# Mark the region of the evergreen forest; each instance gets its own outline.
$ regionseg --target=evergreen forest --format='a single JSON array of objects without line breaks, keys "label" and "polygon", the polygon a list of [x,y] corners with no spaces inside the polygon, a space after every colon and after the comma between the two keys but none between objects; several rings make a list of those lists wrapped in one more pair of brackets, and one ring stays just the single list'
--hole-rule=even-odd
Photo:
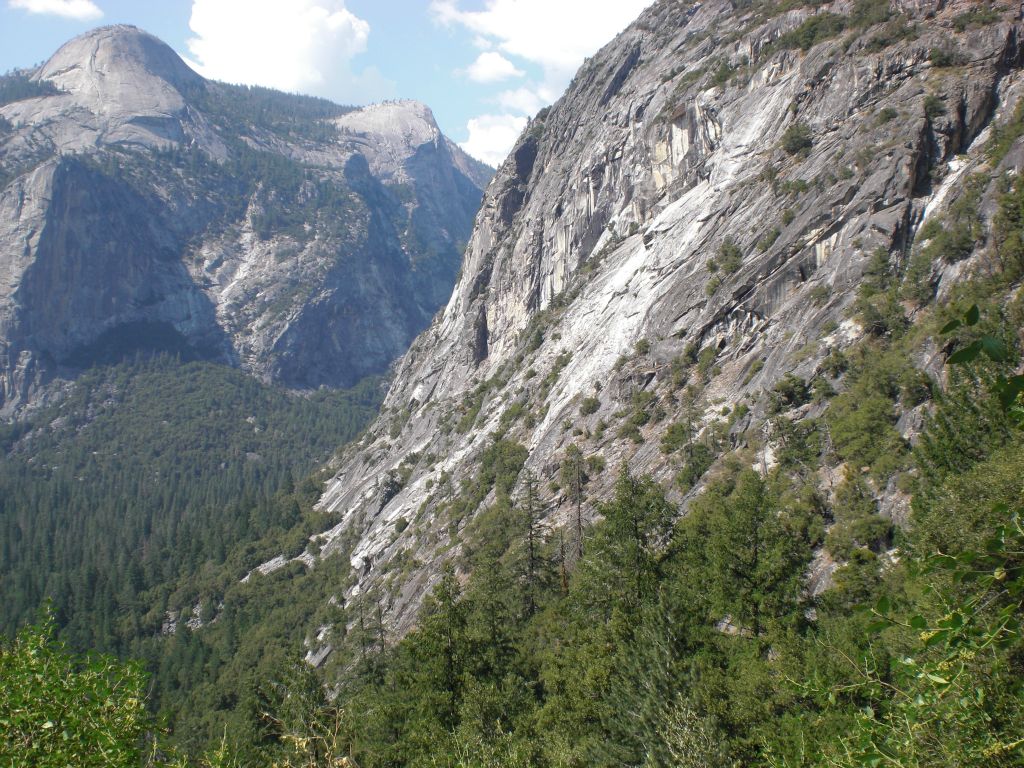
[{"label": "evergreen forest", "polygon": [[[888,162],[912,144],[875,145],[872,130],[910,116],[904,105],[862,112],[857,155],[806,179],[791,172],[818,146],[836,141],[843,119],[801,114],[800,97],[778,102],[778,146],[755,149],[780,162],[735,183],[736,190],[762,185],[779,209],[757,213],[771,228],[679,247],[683,282],[700,281],[698,304],[723,308],[705,330],[682,327],[691,307],[614,351],[599,381],[560,387],[573,368],[572,334],[599,314],[595,286],[635,293],[638,316],[672,304],[644,303],[646,260],[672,228],[658,211],[622,226],[593,214],[592,251],[536,305],[487,304],[515,279],[543,282],[548,230],[521,214],[561,165],[537,149],[574,147],[576,124],[552,108],[533,121],[486,197],[459,294],[396,369],[416,398],[384,397],[384,379],[368,378],[349,389],[289,391],[262,383],[243,371],[178,354],[173,338],[160,353],[87,351],[81,375],[0,432],[0,767],[214,768],[1024,768],[1024,178],[1024,103],[985,112],[985,126],[963,124],[969,106],[1018,86],[1022,53],[1014,20],[994,92],[972,90],[968,45],[1011,13],[998,4],[951,2],[946,27],[969,42],[900,59],[889,49],[911,43],[930,20],[907,21],[913,3],[735,0],[730,9],[767,23],[797,11],[807,17],[764,43],[762,52],[794,61],[827,40],[871,59],[878,92],[920,65],[920,145],[902,192],[882,188],[857,215],[868,223],[847,243],[840,211],[860,190],[832,200],[824,192]],[[316,220],[341,242],[374,194],[398,212],[402,188],[376,190],[354,163],[341,179],[252,147],[239,132],[222,162],[190,148],[161,149],[135,162],[110,152],[73,159],[133,184],[152,172],[176,174],[225,192],[209,224],[237,220],[266,188],[253,222],[256,240],[283,232],[300,242]],[[268,138],[329,140],[345,107],[261,89],[209,84],[188,94],[225,130],[242,120]],[[786,67],[755,69],[745,57],[707,57],[699,71],[658,73],[662,84],[753,91]],[[605,120],[644,50],[642,40],[615,70],[589,59],[563,106],[590,88]],[[583,178],[593,206],[599,178],[635,203],[642,191],[604,148]],[[650,115],[672,142],[711,113],[700,100]],[[774,301],[806,304],[807,326],[769,336]],[[39,95],[39,85],[16,72],[0,79],[0,102]],[[328,513],[320,505],[328,480],[361,497]],[[523,309],[522,326],[500,338],[488,320]],[[700,51],[738,43],[731,31],[688,40]],[[436,374],[459,354],[475,362],[465,380]],[[813,273],[839,251],[850,260],[828,283]],[[955,120],[958,143],[940,157],[938,135]],[[936,85],[962,67],[965,86],[954,93]],[[617,135],[643,130],[631,103]],[[663,196],[703,180],[696,165]],[[581,123],[585,147],[600,146],[599,127]],[[670,12],[700,14],[702,3],[665,3]],[[790,251],[783,229],[806,225]],[[586,328],[621,341],[619,326]],[[814,80],[826,78],[836,62],[823,58]],[[574,216],[552,195],[554,218]],[[728,376],[738,396],[718,398]],[[521,234],[537,248],[516,251]]]},{"label": "evergreen forest", "polygon": [[[906,334],[866,339],[847,363],[852,416],[836,401],[831,431],[839,454],[861,458],[841,478],[831,503],[814,488],[814,468],[830,462],[819,422],[791,432],[777,466],[766,474],[753,471],[741,452],[726,459],[684,517],[657,483],[621,469],[587,465],[587,471],[617,471],[614,497],[598,504],[600,522],[580,528],[547,525],[535,478],[513,494],[527,451],[499,435],[462,493],[497,499],[467,530],[466,545],[427,599],[415,630],[393,639],[380,619],[380,594],[345,605],[327,600],[349,576],[344,557],[327,558],[312,572],[299,562],[240,584],[236,578],[314,518],[315,486],[258,470],[286,453],[288,423],[267,421],[243,436],[218,420],[229,396],[274,397],[257,387],[224,390],[223,375],[192,364],[168,380],[168,359],[92,373],[62,409],[102,409],[114,377],[124,377],[119,396],[152,417],[174,387],[176,408],[187,407],[189,391],[204,389],[195,417],[222,435],[225,464],[218,477],[165,496],[189,501],[169,530],[135,507],[118,505],[128,479],[143,492],[151,472],[196,476],[185,449],[196,436],[182,429],[142,445],[112,444],[104,419],[132,417],[125,407],[63,430],[56,411],[34,419],[41,446],[75,435],[66,470],[41,448],[21,463],[10,451],[33,434],[6,435],[5,485],[15,492],[28,471],[43,472],[50,484],[22,483],[53,523],[45,531],[21,531],[46,558],[67,558],[68,531],[38,488],[124,519],[115,536],[76,530],[86,562],[67,570],[65,592],[15,579],[27,616],[42,590],[59,595],[41,623],[24,628],[0,653],[6,683],[0,716],[10,726],[1,747],[7,757],[39,749],[38,765],[62,765],[61,714],[27,712],[17,699],[51,695],[40,686],[111,690],[102,706],[122,758],[83,764],[150,764],[430,766],[1016,766],[1022,761],[1024,548],[1021,380],[1006,311],[988,302],[939,311],[927,329],[951,341],[951,364],[917,445],[894,456],[869,449],[873,391],[898,391]],[[913,496],[911,525],[896,527],[877,513],[868,483],[880,460],[897,465]],[[348,627],[330,666],[332,689],[299,656],[309,642],[294,629],[321,624]],[[54,636],[68,602],[77,598],[95,607],[62,630],[74,642],[149,659],[150,674],[109,657],[79,657]],[[844,558],[830,589],[815,594],[806,581],[823,546]],[[147,473],[96,473],[104,454],[129,448],[146,458]],[[123,552],[163,546],[162,558],[190,577],[176,581],[145,563],[133,570]],[[322,420],[323,404],[300,403],[289,417],[308,431]],[[246,505],[222,497],[241,491],[231,483],[278,493]],[[178,631],[154,640],[171,604],[183,606]],[[354,431],[366,394],[338,396]],[[158,463],[171,439],[182,465]],[[274,454],[258,437],[267,431],[281,439]],[[102,489],[81,484],[90,475],[108,477]],[[144,688],[158,713],[137,707]],[[973,282],[964,301],[992,289]],[[201,520],[206,534],[184,534]],[[96,693],[80,697],[100,708]]]}]

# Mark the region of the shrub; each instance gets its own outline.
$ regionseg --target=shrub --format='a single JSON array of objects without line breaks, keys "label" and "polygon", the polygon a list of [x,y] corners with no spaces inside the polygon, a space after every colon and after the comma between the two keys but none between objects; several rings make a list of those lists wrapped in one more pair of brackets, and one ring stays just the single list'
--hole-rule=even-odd
[{"label": "shrub", "polygon": [[876,119],[876,124],[880,126],[885,124],[895,119],[899,116],[899,112],[894,107],[886,107],[878,112]]},{"label": "shrub", "polygon": [[924,99],[924,111],[926,116],[930,119],[934,119],[946,113],[946,108],[944,100],[939,95],[931,94]]},{"label": "shrub", "polygon": [[849,17],[849,24],[856,28],[864,28],[887,21],[891,14],[891,7],[888,0],[857,0]]},{"label": "shrub", "polygon": [[715,454],[708,446],[702,443],[696,443],[687,451],[686,462],[676,478],[677,484],[685,491],[692,489],[715,461]]},{"label": "shrub", "polygon": [[586,416],[596,413],[600,406],[600,400],[594,396],[588,396],[581,401],[579,411],[581,415]]},{"label": "shrub", "polygon": [[820,284],[813,287],[808,294],[810,299],[814,304],[819,305],[826,303],[832,293],[830,286],[825,284]]},{"label": "shrub", "polygon": [[797,195],[805,193],[811,188],[806,180],[802,179],[794,179],[780,182],[776,186],[777,192],[784,194],[792,194]]},{"label": "shrub", "polygon": [[800,26],[780,37],[776,44],[780,48],[787,49],[798,48],[806,52],[817,43],[839,35],[845,30],[846,23],[843,17],[829,12],[824,12],[812,16],[804,21]]},{"label": "shrub", "polygon": [[903,40],[916,40],[918,36],[916,27],[906,23],[900,18],[887,24],[869,40],[865,48],[869,52],[878,52]]},{"label": "shrub", "polygon": [[804,404],[810,399],[810,388],[806,381],[788,372],[775,386],[770,396],[770,410],[775,413]]},{"label": "shrub", "polygon": [[731,274],[739,270],[742,264],[742,252],[733,238],[727,237],[722,243],[719,249],[717,257],[709,261],[708,266],[709,270],[714,272],[720,269],[727,274]]},{"label": "shrub", "polygon": [[672,453],[680,449],[690,441],[693,431],[691,425],[681,422],[675,422],[669,426],[663,435],[660,444],[661,452],[667,454]]},{"label": "shrub", "polygon": [[783,135],[781,145],[784,151],[790,155],[805,154],[813,145],[813,141],[811,132],[808,126],[803,123],[794,123],[787,128]]},{"label": "shrub", "polygon": [[742,382],[744,386],[750,383],[750,382],[765,366],[765,359],[756,359],[751,365]]},{"label": "shrub", "polygon": [[820,403],[832,398],[837,394],[835,390],[824,376],[818,376],[813,381],[811,388],[813,402]]},{"label": "shrub", "polygon": [[839,376],[847,370],[849,364],[845,355],[841,350],[833,348],[822,363],[821,369],[834,379]]},{"label": "shrub", "polygon": [[766,232],[764,236],[758,242],[757,246],[760,251],[766,251],[777,241],[781,234],[780,230],[776,227],[773,228]]},{"label": "shrub", "polygon": [[929,60],[935,67],[949,67],[958,63],[956,55],[950,50],[943,48],[932,48],[929,53]]},{"label": "shrub", "polygon": [[986,154],[993,166],[1003,159],[1016,141],[1024,132],[1024,100],[1020,100],[1011,119],[1004,123],[994,125],[992,129],[992,136],[986,147]]},{"label": "shrub", "polygon": [[90,767],[132,767],[140,765],[143,739],[153,726],[145,704],[146,677],[135,664],[124,664],[108,656],[81,657],[73,654],[54,638],[55,627],[52,617],[47,616],[40,624],[22,629],[13,641],[0,643],[0,764],[41,768]]},{"label": "shrub", "polygon": [[617,432],[617,437],[623,439],[628,438],[638,445],[644,442],[642,434],[636,424],[630,421],[622,425]]},{"label": "shrub", "polygon": [[717,68],[712,75],[711,80],[713,84],[720,87],[726,85],[733,75],[735,70],[726,59],[722,59]]},{"label": "shrub", "polygon": [[718,353],[718,348],[713,345],[701,351],[698,357],[697,363],[697,367],[702,379],[706,379],[711,372]]},{"label": "shrub", "polygon": [[652,418],[656,421],[663,417],[663,413],[659,408],[655,407],[652,414],[651,405],[656,406],[656,398],[653,392],[645,391],[641,391],[634,394],[632,400],[632,410],[629,417],[630,422],[638,427],[646,425]]},{"label": "shrub", "polygon": [[996,23],[1000,21],[1001,17],[999,13],[993,9],[989,8],[975,8],[971,10],[957,15],[953,20],[953,25],[957,32],[965,32],[968,28],[984,26]]}]

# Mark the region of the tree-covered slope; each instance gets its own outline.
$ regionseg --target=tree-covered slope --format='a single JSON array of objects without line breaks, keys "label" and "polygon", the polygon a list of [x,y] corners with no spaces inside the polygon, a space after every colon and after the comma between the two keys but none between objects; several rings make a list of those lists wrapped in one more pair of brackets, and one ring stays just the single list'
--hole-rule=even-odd
[{"label": "tree-covered slope", "polygon": [[[381,417],[341,458],[318,508],[333,516],[280,588],[328,596],[328,606],[300,634],[305,647],[350,714],[353,750],[370,765],[452,764],[687,764],[666,752],[669,733],[722,749],[692,764],[809,765],[921,749],[921,764],[1015,764],[1019,663],[1016,629],[999,630],[999,611],[1017,609],[1014,592],[984,592],[999,608],[972,639],[965,639],[948,605],[976,606],[978,593],[941,594],[951,580],[916,572],[939,550],[972,559],[1012,516],[1021,499],[1020,430],[987,393],[996,376],[1016,376],[1023,314],[1020,296],[1021,34],[1017,8],[1007,3],[728,3],[657,3],[581,69],[565,97],[531,123],[488,191],[454,298],[401,362]],[[944,365],[949,354],[981,333],[1000,340],[1010,357],[968,373]],[[942,714],[923,731],[934,744],[897,743],[895,724],[919,696]],[[987,631],[1003,643],[954,685],[938,669],[978,650]],[[960,750],[954,696],[992,675],[991,701],[965,711]],[[608,535],[623,464],[643,491]],[[865,609],[905,622],[873,641]],[[642,516],[664,505],[673,521],[643,532]],[[977,304],[982,325],[941,330]],[[311,557],[345,578],[293,571]],[[668,667],[651,680],[628,659]]]},{"label": "tree-covered slope", "polygon": [[[298,525],[228,554],[191,594],[200,619],[141,649],[157,662],[156,691],[178,744],[197,753],[224,738],[241,765],[476,766],[755,766],[760,768],[1018,766],[1024,762],[1024,702],[1021,358],[1024,322],[1024,121],[1020,8],[1014,4],[908,0],[819,3],[662,0],[584,66],[563,99],[531,123],[489,190],[453,301],[401,362],[381,417],[330,465],[334,475],[315,507],[316,486],[297,489]],[[240,581],[249,551],[266,559]]]},{"label": "tree-covered slope", "polygon": [[259,383],[243,372],[204,362],[185,363],[164,355],[91,370],[75,383],[58,403],[0,431],[0,584],[5,597],[0,626],[6,634],[36,614],[45,597],[51,600],[63,632],[76,647],[137,654],[142,640],[166,632],[170,615],[203,603],[212,612],[217,596],[198,592],[203,572],[223,568],[227,554],[249,547],[248,557],[232,563],[238,579],[266,557],[252,543],[275,531],[289,530],[298,522],[299,510],[289,494],[340,445],[357,435],[377,410],[379,382],[369,380],[353,390],[326,390],[302,397]]}]

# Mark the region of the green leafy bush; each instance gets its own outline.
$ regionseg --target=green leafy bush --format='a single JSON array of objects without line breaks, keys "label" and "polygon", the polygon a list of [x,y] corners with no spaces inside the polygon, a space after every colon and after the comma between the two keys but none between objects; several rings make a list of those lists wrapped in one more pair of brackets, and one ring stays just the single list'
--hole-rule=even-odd
[{"label": "green leafy bush", "polygon": [[1002,18],[1001,14],[993,8],[989,7],[978,7],[959,14],[953,18],[953,25],[957,32],[961,33],[970,28],[985,26],[999,22]]},{"label": "green leafy bush", "polygon": [[742,261],[743,255],[741,250],[733,238],[727,237],[720,246],[718,252],[717,257],[713,258],[708,261],[708,270],[714,273],[720,270],[726,274],[731,274],[739,270],[742,265]]},{"label": "green leafy bush", "polygon": [[776,41],[775,46],[784,49],[798,48],[803,51],[807,51],[819,42],[838,36],[846,29],[847,24],[844,17],[828,12],[813,15],[807,19],[797,28],[783,35]]},{"label": "green leafy bush", "polygon": [[924,101],[924,114],[930,119],[934,119],[946,113],[947,109],[943,98],[935,94],[929,94]]},{"label": "green leafy bush", "polygon": [[813,145],[813,137],[809,127],[804,123],[797,122],[790,125],[784,133],[781,142],[782,149],[789,155],[796,155],[805,154]]},{"label": "green leafy bush", "polygon": [[716,455],[705,443],[695,443],[686,450],[684,467],[676,476],[676,483],[685,491],[692,489],[714,463]]},{"label": "green leafy bush", "polygon": [[12,641],[0,641],[0,760],[3,765],[39,768],[95,767],[100,768],[134,768],[141,764],[144,737],[153,729],[153,721],[146,708],[146,677],[136,664],[124,664],[106,655],[78,656],[54,638],[55,628],[51,615],[38,624],[21,629]]},{"label": "green leafy bush", "polygon": [[777,382],[770,395],[770,410],[775,413],[802,405],[808,402],[810,398],[810,388],[807,382],[788,372],[784,377]]},{"label": "green leafy bush", "polygon": [[767,250],[777,241],[781,234],[780,230],[776,227],[773,227],[764,234],[762,238],[758,241],[757,246],[758,250],[763,251]]},{"label": "green leafy bush", "polygon": [[895,119],[899,116],[899,111],[892,107],[885,107],[878,112],[876,118],[876,124],[880,126],[888,123]]}]

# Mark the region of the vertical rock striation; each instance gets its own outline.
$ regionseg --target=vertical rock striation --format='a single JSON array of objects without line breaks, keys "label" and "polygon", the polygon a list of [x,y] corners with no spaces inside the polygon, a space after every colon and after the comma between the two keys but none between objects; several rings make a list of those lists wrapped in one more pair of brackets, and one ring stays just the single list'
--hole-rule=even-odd
[{"label": "vertical rock striation", "polygon": [[[787,371],[811,379],[831,350],[847,348],[866,332],[848,313],[873,252],[907,255],[924,217],[936,215],[955,197],[956,180],[987,163],[984,149],[993,120],[1011,116],[1021,91],[1022,31],[1016,7],[1006,3],[982,23],[960,23],[967,4],[937,0],[866,4],[837,2],[770,15],[757,3],[660,1],[582,67],[564,96],[532,121],[488,188],[468,246],[462,276],[447,306],[401,360],[382,415],[363,440],[344,455],[319,504],[338,521],[320,537],[325,555],[342,550],[351,557],[359,591],[386,585],[394,623],[407,628],[442,562],[456,552],[467,519],[450,519],[450,501],[477,471],[480,453],[499,436],[528,447],[527,467],[541,478],[552,521],[564,520],[572,506],[556,487],[559,463],[573,441],[612,468],[622,462],[666,480],[675,472],[658,443],[671,418],[645,420],[631,431],[623,419],[638,402],[653,402],[672,418],[682,406],[672,380],[678,367],[701,372],[695,427],[706,430],[725,406],[750,408],[733,434],[763,421],[767,392]],[[835,32],[821,35],[807,19],[827,12],[839,18]],[[934,280],[940,287],[955,280],[961,268],[935,264]],[[608,490],[614,470],[593,478],[590,493],[596,499]],[[395,560],[416,565],[395,577]],[[599,402],[581,414],[583,398]]]}]

